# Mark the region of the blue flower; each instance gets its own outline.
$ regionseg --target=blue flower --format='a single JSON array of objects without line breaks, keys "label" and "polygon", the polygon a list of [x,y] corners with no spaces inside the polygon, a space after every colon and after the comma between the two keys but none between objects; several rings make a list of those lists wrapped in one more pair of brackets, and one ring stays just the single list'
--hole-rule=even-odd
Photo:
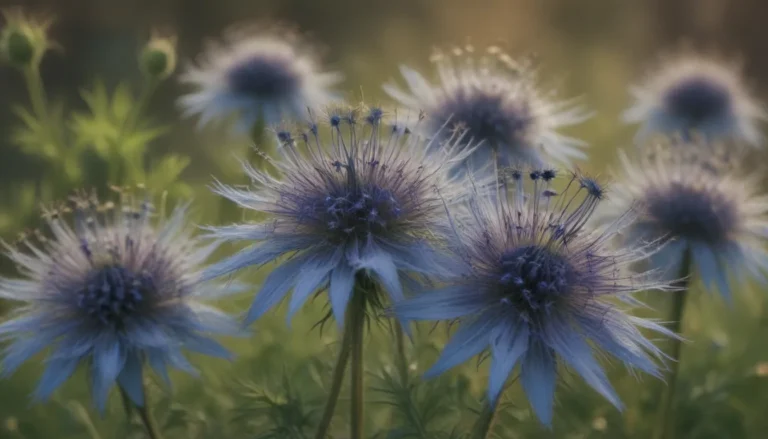
[{"label": "blue flower", "polygon": [[422,125],[426,135],[452,136],[455,130],[466,131],[464,138],[466,142],[481,143],[467,163],[474,169],[493,169],[493,157],[495,154],[501,167],[528,164],[539,166],[552,160],[564,163],[587,157],[580,149],[585,146],[583,142],[557,133],[560,128],[580,123],[591,116],[572,101],[554,100],[551,94],[538,89],[535,69],[526,63],[516,63],[496,46],[487,48],[485,55],[476,56],[472,47],[457,49],[448,54],[438,53],[434,57],[440,82],[433,85],[419,73],[406,66],[399,68],[410,90],[405,92],[395,85],[385,83],[384,90],[403,106],[416,111],[423,110],[429,123]]},{"label": "blue flower", "polygon": [[233,32],[228,35],[224,43],[211,45],[200,57],[198,65],[190,65],[181,78],[182,82],[193,86],[197,90],[179,99],[186,115],[200,114],[200,125],[204,125],[213,119],[220,119],[236,112],[240,122],[238,126],[244,130],[250,130],[259,120],[268,125],[279,123],[285,119],[299,119],[305,117],[307,109],[328,105],[337,99],[328,88],[341,81],[341,74],[334,72],[321,72],[314,52],[293,33],[273,27],[255,32]]},{"label": "blue flower", "polygon": [[207,334],[237,334],[241,332],[238,323],[220,311],[199,301],[229,293],[231,289],[201,283],[200,265],[214,249],[212,245],[200,246],[185,228],[185,208],[177,209],[169,219],[154,227],[150,218],[152,210],[148,203],[135,204],[131,196],[125,194],[126,200],[117,207],[111,203],[100,205],[94,197],[82,197],[74,201],[74,228],[60,212],[48,212],[47,222],[53,237],[35,245],[29,238],[22,241],[27,250],[6,245],[7,254],[25,277],[21,279],[0,278],[0,297],[25,303],[10,320],[0,324],[0,340],[12,341],[2,352],[2,375],[7,377],[38,352],[50,348],[45,370],[33,396],[37,400],[46,399],[69,378],[80,363],[86,365],[89,371],[94,402],[98,409],[104,410],[110,389],[116,382],[136,405],[143,405],[143,367],[146,363],[168,382],[168,366],[192,373],[197,373],[182,353],[182,348],[207,355],[229,358],[230,354]]},{"label": "blue flower", "polygon": [[634,274],[626,268],[650,248],[612,248],[609,242],[630,216],[601,231],[586,228],[585,224],[605,194],[605,189],[595,180],[575,174],[560,195],[549,185],[555,175],[550,171],[534,171],[527,174],[514,170],[509,180],[514,192],[511,202],[504,196],[498,204],[493,197],[477,197],[451,216],[454,227],[450,247],[457,260],[441,287],[394,304],[394,315],[404,320],[458,320],[459,327],[426,376],[438,375],[490,349],[491,362],[487,396],[492,405],[496,403],[512,370],[519,364],[521,383],[535,412],[544,424],[551,425],[558,364],[565,364],[584,378],[587,383],[620,409],[621,403],[597,358],[609,354],[631,368],[659,376],[656,360],[664,354],[639,332],[642,327],[670,335],[669,331],[655,323],[625,314],[611,299],[618,298],[630,302],[632,292],[652,288],[668,289],[668,285],[656,282],[651,273]]},{"label": "blue flower", "polygon": [[212,278],[229,274],[247,267],[258,267],[285,255],[291,255],[269,274],[254,301],[247,317],[247,322],[253,322],[282,300],[293,289],[288,316],[289,321],[313,292],[327,288],[333,314],[341,326],[357,273],[372,274],[394,302],[403,298],[402,276],[408,273],[432,274],[444,271],[441,254],[435,251],[429,236],[441,234],[444,203],[467,193],[464,181],[446,176],[444,169],[465,158],[472,150],[460,150],[456,143],[444,145],[437,157],[425,155],[430,143],[407,133],[399,123],[389,125],[383,121],[382,111],[374,108],[364,115],[357,109],[343,108],[330,109],[325,116],[330,130],[329,136],[320,136],[318,126],[313,122],[305,132],[279,131],[277,137],[282,140],[282,159],[272,163],[280,176],[245,165],[245,171],[255,184],[251,190],[217,184],[214,191],[247,209],[271,215],[265,222],[211,228],[211,237],[227,241],[245,241],[252,245],[231,257],[211,266],[204,276]]},{"label": "blue flower", "polygon": [[669,278],[679,277],[683,268],[686,272],[691,268],[681,267],[688,252],[695,270],[709,290],[717,289],[726,298],[730,298],[731,290],[729,279],[740,283],[752,278],[766,282],[765,272],[768,267],[768,253],[763,247],[768,234],[768,199],[759,191],[760,176],[747,174],[727,160],[734,147],[729,146],[727,151],[719,151],[716,145],[701,145],[702,142],[660,141],[647,146],[644,151],[631,156],[620,152],[621,168],[617,173],[611,200],[599,214],[600,220],[610,222],[631,204],[639,202],[643,207],[636,221],[626,231],[622,238],[628,243],[663,239],[669,242],[649,259],[650,266],[665,271]]},{"label": "blue flower", "polygon": [[715,59],[687,53],[666,59],[639,84],[630,88],[630,92],[635,101],[624,113],[624,120],[629,123],[641,123],[636,139],[641,144],[656,134],[668,135],[679,134],[689,137],[695,133],[709,140],[739,140],[755,146],[762,144],[762,137],[757,122],[766,118],[765,110],[744,84],[736,67]]}]

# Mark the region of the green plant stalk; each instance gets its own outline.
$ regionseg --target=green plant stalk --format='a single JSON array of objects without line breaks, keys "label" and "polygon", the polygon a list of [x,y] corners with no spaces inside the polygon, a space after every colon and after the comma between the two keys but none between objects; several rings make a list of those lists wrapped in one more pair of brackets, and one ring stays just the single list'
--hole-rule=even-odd
[{"label": "green plant stalk", "polygon": [[351,311],[347,317],[351,321],[350,325],[352,334],[351,339],[351,406],[350,429],[350,439],[363,439],[364,429],[364,375],[363,354],[365,319],[366,296],[373,288],[371,280],[366,276],[360,276],[353,291],[353,296],[350,300]]},{"label": "green plant stalk", "polygon": [[333,372],[330,390],[322,416],[315,435],[315,439],[326,439],[328,435],[328,431],[333,417],[338,400],[344,380],[347,365],[349,362],[353,332],[352,326],[353,320],[349,317],[356,312],[352,307],[355,303],[351,301],[346,312],[345,324],[343,330],[341,346]]},{"label": "green plant stalk", "polygon": [[149,439],[163,439],[160,428],[151,412],[147,386],[145,384],[144,389],[144,405],[140,406],[136,405],[134,406],[147,432]]},{"label": "green plant stalk", "polygon": [[399,321],[395,321],[394,327],[396,346],[396,361],[401,383],[405,389],[408,387],[409,376],[408,369],[408,363],[405,348],[405,337],[404,330]]},{"label": "green plant stalk", "polygon": [[128,423],[130,424],[133,413],[133,408],[134,406],[132,402],[121,386],[118,386],[121,398],[125,412]]},{"label": "green plant stalk", "polygon": [[[160,82],[155,80],[150,80],[150,82],[144,85],[137,100],[121,124],[113,146],[110,152],[110,165],[109,176],[113,183],[118,185],[123,183],[122,166],[124,143],[127,136],[134,131],[141,115],[148,104]],[[137,158],[143,162],[135,164],[136,169],[143,169],[143,164],[144,154],[139,154]]]},{"label": "green plant stalk", "polygon": [[474,429],[475,433],[473,437],[477,439],[487,439],[491,437],[491,432],[493,428],[498,410],[497,411],[498,404],[492,405],[487,400],[475,424]]},{"label": "green plant stalk", "polygon": [[[663,390],[654,436],[655,439],[673,438],[672,431],[674,424],[674,403],[682,349],[682,340],[673,338],[669,354],[671,362],[667,385]],[[686,302],[688,295],[692,265],[690,248],[685,250],[681,266],[677,286],[681,290],[673,292],[672,305],[670,312],[670,330],[676,334],[681,335]]]},{"label": "green plant stalk", "polygon": [[54,125],[48,109],[48,101],[43,82],[39,70],[39,63],[35,63],[23,69],[23,74],[33,112],[44,127],[48,141],[55,145],[57,153],[62,153],[66,146],[58,131]]}]

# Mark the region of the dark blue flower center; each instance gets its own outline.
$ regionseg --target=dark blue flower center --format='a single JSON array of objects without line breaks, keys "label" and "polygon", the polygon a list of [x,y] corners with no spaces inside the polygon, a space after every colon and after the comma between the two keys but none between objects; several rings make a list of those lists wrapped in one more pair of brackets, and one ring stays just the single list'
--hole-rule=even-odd
[{"label": "dark blue flower center", "polygon": [[534,318],[536,314],[549,311],[556,302],[558,298],[567,293],[568,282],[572,272],[571,267],[566,258],[540,246],[524,246],[505,252],[501,257],[502,272],[499,281],[502,291],[502,302],[511,304],[520,313],[523,318]]},{"label": "dark blue flower center", "polygon": [[345,194],[328,195],[323,202],[322,207],[323,211],[320,216],[328,230],[344,239],[352,235],[361,237],[370,234],[378,234],[383,232],[395,221],[401,216],[401,207],[390,191],[376,187],[361,188]]},{"label": "dark blue flower center", "polygon": [[738,226],[738,213],[733,202],[720,193],[705,189],[692,187],[677,183],[672,183],[669,187],[650,193],[646,201],[648,215],[658,224],[659,232],[672,237],[681,237],[716,244],[727,240],[730,232]]},{"label": "dark blue flower center", "polygon": [[465,139],[471,139],[475,142],[483,141],[487,147],[498,146],[519,147],[519,142],[527,136],[533,121],[533,116],[527,103],[522,101],[514,105],[508,102],[509,98],[499,93],[494,93],[482,90],[466,90],[462,89],[446,96],[441,104],[434,111],[433,117],[442,122],[449,121],[449,125],[454,128],[468,130]]},{"label": "dark blue flower center", "polygon": [[91,274],[85,285],[78,293],[78,307],[99,323],[118,328],[122,326],[126,318],[138,312],[155,291],[155,285],[151,276],[147,274],[138,274],[117,265],[108,265]]},{"label": "dark blue flower center", "polygon": [[675,115],[684,119],[691,124],[698,124],[719,117],[729,111],[731,106],[731,99],[728,89],[724,86],[709,78],[703,77],[692,77],[679,82],[668,90],[664,99],[666,107]]},{"label": "dark blue flower center", "polygon": [[294,68],[291,60],[287,58],[274,56],[255,56],[229,69],[227,77],[230,87],[236,93],[262,99],[270,99],[291,94],[299,86],[300,78]]}]

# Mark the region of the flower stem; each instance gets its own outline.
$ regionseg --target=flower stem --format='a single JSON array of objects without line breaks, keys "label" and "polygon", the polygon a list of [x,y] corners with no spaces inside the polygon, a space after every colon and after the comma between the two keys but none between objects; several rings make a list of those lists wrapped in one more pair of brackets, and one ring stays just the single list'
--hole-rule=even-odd
[{"label": "flower stem", "polygon": [[[679,367],[682,348],[682,341],[679,337],[671,340],[672,344],[668,355],[672,361],[670,367],[667,385],[664,389],[654,435],[654,439],[662,439],[675,436],[671,433],[674,417],[674,401],[679,372]],[[673,293],[672,306],[670,312],[670,330],[681,336],[686,301],[689,289],[691,270],[691,252],[688,248],[684,253],[677,284],[678,290]]]},{"label": "flower stem", "polygon": [[125,407],[126,415],[130,422],[131,414],[132,416],[131,406],[138,414],[147,432],[149,439],[163,439],[160,429],[154,417],[151,412],[146,383],[144,386],[144,404],[141,406],[134,404],[121,387],[120,390],[121,395]]},{"label": "flower stem", "polygon": [[491,437],[491,432],[496,419],[497,410],[498,404],[492,405],[487,400],[475,424],[474,432],[475,431],[474,439],[487,439]]},{"label": "flower stem", "polygon": [[352,334],[351,339],[351,406],[350,429],[350,439],[363,439],[364,429],[364,377],[363,354],[366,296],[375,287],[368,276],[359,276],[353,292],[353,296],[350,301],[351,311],[347,317],[351,321],[350,325]]},{"label": "flower stem", "polygon": [[396,361],[398,370],[403,388],[407,388],[409,379],[408,368],[408,363],[405,351],[405,337],[403,328],[399,321],[395,321],[394,327],[396,346]]},{"label": "flower stem", "polygon": [[343,383],[346,369],[349,360],[354,329],[352,325],[354,322],[351,316],[356,312],[353,308],[354,302],[351,301],[346,312],[345,325],[343,331],[343,337],[341,345],[341,349],[338,355],[336,363],[334,367],[330,391],[318,428],[315,435],[315,439],[326,439]]}]

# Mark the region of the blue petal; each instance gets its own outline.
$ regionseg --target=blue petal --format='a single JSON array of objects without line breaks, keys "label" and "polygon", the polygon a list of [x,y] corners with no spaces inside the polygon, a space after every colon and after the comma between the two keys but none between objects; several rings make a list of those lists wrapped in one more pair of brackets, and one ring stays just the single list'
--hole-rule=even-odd
[{"label": "blue petal", "polygon": [[31,337],[15,341],[6,348],[3,353],[4,357],[2,363],[2,376],[7,377],[11,375],[25,362],[48,346],[53,341],[43,337]]},{"label": "blue petal", "polygon": [[124,366],[126,359],[125,353],[120,343],[110,337],[101,340],[94,348],[93,355],[93,388],[92,390],[94,402],[98,410],[103,413],[105,409],[109,391]]},{"label": "blue petal", "polygon": [[492,358],[489,375],[488,394],[488,399],[492,405],[495,405],[499,397],[510,374],[521,356],[523,356],[528,348],[529,330],[526,324],[519,323],[515,325],[511,323],[504,323],[497,327],[496,333],[491,341]]},{"label": "blue petal", "polygon": [[400,302],[403,298],[403,292],[397,269],[392,259],[388,254],[381,250],[374,250],[365,258],[361,260],[359,268],[373,271],[390,296],[393,302]]},{"label": "blue petal", "polygon": [[569,325],[564,321],[551,315],[549,321],[544,330],[544,337],[551,348],[567,363],[593,388],[601,394],[620,410],[624,407],[618,396],[608,380],[603,369],[594,358],[590,345],[584,340],[583,336],[579,334]]},{"label": "blue petal", "polygon": [[355,270],[346,263],[342,261],[333,271],[331,276],[329,296],[333,312],[339,327],[343,327],[344,318],[348,302],[351,296],[353,290],[355,279]]},{"label": "blue petal", "polygon": [[171,381],[168,373],[166,357],[162,351],[158,350],[152,350],[147,352],[147,360],[151,368],[159,375],[166,385],[170,387]]},{"label": "blue petal", "polygon": [[212,339],[202,336],[194,335],[190,335],[184,338],[184,347],[190,350],[204,355],[231,360],[234,355],[230,352],[219,343]]},{"label": "blue petal", "polygon": [[241,336],[247,333],[240,324],[227,314],[213,307],[197,302],[188,303],[188,305],[193,314],[195,322],[195,328],[202,332],[233,336]]},{"label": "blue petal", "polygon": [[543,424],[551,426],[553,414],[553,405],[556,380],[556,370],[554,358],[549,348],[542,345],[541,342],[531,340],[531,344],[523,361],[521,371],[521,380],[523,388],[529,400],[534,411]]},{"label": "blue petal", "polygon": [[435,377],[481,353],[488,347],[491,334],[495,327],[500,323],[498,318],[488,315],[482,315],[476,320],[466,323],[462,323],[461,326],[451,338],[444,348],[438,361],[425,373],[425,377]]},{"label": "blue petal", "polygon": [[399,319],[408,320],[448,320],[474,314],[488,308],[493,302],[490,298],[481,294],[471,286],[465,285],[453,285],[443,288],[425,292],[412,298],[394,304],[394,313]]},{"label": "blue petal", "polygon": [[296,281],[296,277],[307,260],[307,255],[300,255],[285,262],[272,271],[268,276],[259,292],[257,294],[249,310],[245,320],[245,324],[250,324],[263,315],[282,300],[287,292]]},{"label": "blue petal", "polygon": [[64,358],[47,361],[45,370],[35,391],[33,397],[37,401],[47,400],[58,387],[59,387],[72,375],[80,361],[80,358]]},{"label": "blue petal", "polygon": [[296,284],[290,301],[287,319],[289,323],[292,318],[305,302],[309,296],[325,283],[329,277],[329,273],[338,263],[342,255],[339,251],[331,253],[320,253],[317,255],[303,267],[296,281]]},{"label": "blue petal", "polygon": [[302,237],[298,237],[291,239],[284,238],[280,239],[275,238],[260,244],[249,247],[239,252],[232,256],[210,266],[203,272],[201,280],[205,281],[229,274],[244,268],[254,266],[259,266],[275,259],[281,255],[290,251],[301,249],[308,247],[306,238]]},{"label": "blue petal", "polygon": [[143,407],[144,403],[143,377],[142,370],[143,365],[139,353],[133,352],[127,356],[124,368],[117,378],[118,383],[134,404],[139,407]]}]

